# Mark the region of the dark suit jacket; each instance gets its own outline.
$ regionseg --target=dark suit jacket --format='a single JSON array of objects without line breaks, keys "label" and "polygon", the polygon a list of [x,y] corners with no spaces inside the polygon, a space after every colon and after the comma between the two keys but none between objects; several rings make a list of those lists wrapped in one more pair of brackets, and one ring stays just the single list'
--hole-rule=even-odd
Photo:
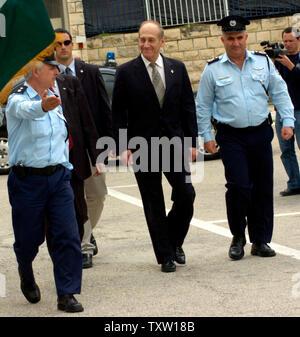
[{"label": "dark suit jacket", "polygon": [[89,105],[98,133],[99,137],[107,136],[112,137],[112,120],[110,102],[107,94],[102,76],[99,70],[99,66],[86,63],[82,61],[75,59],[75,67],[76,75],[79,79],[86,95]]},{"label": "dark suit jacket", "polygon": [[179,61],[165,57],[163,57],[166,85],[163,107],[161,108],[147,70],[141,56],[118,67],[113,95],[112,109],[115,137],[118,142],[118,133],[119,129],[127,129],[128,135],[128,140],[136,136],[145,137],[149,143],[151,137],[160,137],[165,136],[171,138],[175,136],[181,137],[193,137],[193,146],[196,147],[198,134],[194,98],[189,78],[185,67],[183,63]]},{"label": "dark suit jacket", "polygon": [[87,150],[93,165],[95,165],[98,154],[99,155],[100,151],[96,149],[96,145],[98,138],[97,130],[90,112],[86,97],[79,80],[73,76],[60,74],[56,78],[60,93],[64,115],[67,121],[68,130],[71,135],[74,144],[71,152],[70,153],[70,161],[74,167],[73,173],[81,180],[88,178],[91,174],[91,172]]}]

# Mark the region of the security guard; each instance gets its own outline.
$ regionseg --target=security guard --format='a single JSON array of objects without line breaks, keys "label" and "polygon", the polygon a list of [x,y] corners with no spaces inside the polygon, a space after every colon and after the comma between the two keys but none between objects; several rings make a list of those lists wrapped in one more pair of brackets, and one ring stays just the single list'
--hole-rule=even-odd
[{"label": "security guard", "polygon": [[245,18],[238,16],[227,16],[217,24],[222,27],[222,34],[221,38],[226,52],[220,56],[208,62],[201,78],[196,99],[197,115],[199,135],[203,136],[205,150],[211,153],[216,152],[216,146],[211,134],[211,118],[215,121],[217,129],[216,141],[219,145],[227,183],[226,202],[228,222],[233,237],[229,251],[230,259],[239,260],[244,256],[244,247],[246,243],[245,230],[247,224],[250,240],[252,244],[251,254],[265,257],[276,256],[275,252],[267,243],[271,242],[273,227],[273,162],[271,142],[273,138],[273,133],[268,106],[268,93],[280,114],[283,124],[281,134],[284,139],[292,138],[294,125],[293,108],[285,83],[277,72],[267,55],[263,53],[248,51],[246,48],[247,34],[244,27],[251,23]]},{"label": "security guard", "polygon": [[75,214],[73,192],[69,182],[71,175],[72,166],[69,162],[68,132],[60,104],[60,99],[53,94],[48,88],[52,87],[58,73],[58,65],[53,55],[35,64],[26,83],[10,95],[6,112],[8,133],[9,155],[9,162],[12,169],[9,174],[8,183],[9,200],[12,208],[12,220],[15,237],[14,250],[16,255],[21,283],[21,289],[26,299],[31,303],[37,303],[40,299],[40,291],[33,274],[32,263],[38,252],[38,248],[43,242],[45,238],[45,229],[44,220],[47,215],[52,236],[52,247],[51,256],[54,266],[54,273],[58,299],[58,309],[70,312],[84,311],[82,305],[78,303],[73,294],[80,293],[82,274],[81,246]]}]

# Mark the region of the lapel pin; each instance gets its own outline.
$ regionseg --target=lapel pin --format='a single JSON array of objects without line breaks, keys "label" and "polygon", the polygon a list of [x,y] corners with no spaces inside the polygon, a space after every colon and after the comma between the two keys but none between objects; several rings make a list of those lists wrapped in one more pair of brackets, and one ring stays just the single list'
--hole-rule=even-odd
[{"label": "lapel pin", "polygon": [[174,72],[174,70],[172,68],[171,71],[172,75]]}]

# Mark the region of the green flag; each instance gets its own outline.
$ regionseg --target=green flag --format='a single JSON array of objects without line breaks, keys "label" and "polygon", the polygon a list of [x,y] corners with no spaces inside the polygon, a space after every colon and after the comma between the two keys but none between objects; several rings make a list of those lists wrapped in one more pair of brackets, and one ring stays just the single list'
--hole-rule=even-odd
[{"label": "green flag", "polygon": [[[1,91],[4,87],[22,68],[55,40],[55,34],[46,9],[43,0],[0,0],[0,92],[3,99],[3,93]],[[0,97],[1,104],[1,96]]]}]

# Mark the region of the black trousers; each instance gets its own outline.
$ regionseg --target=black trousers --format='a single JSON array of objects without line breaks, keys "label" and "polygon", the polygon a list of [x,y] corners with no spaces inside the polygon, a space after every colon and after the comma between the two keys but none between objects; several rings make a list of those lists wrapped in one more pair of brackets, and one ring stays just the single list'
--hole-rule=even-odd
[{"label": "black trousers", "polygon": [[195,197],[195,191],[191,183],[186,183],[186,178],[189,173],[184,172],[164,172],[165,176],[172,187],[172,197],[173,204],[172,208],[167,215],[166,213],[164,197],[162,185],[162,172],[136,172],[135,175],[139,188],[144,208],[144,211],[148,227],[154,250],[158,264],[162,263],[167,259],[173,259],[176,247],[182,245],[187,234],[193,214],[193,205]]},{"label": "black trousers", "polygon": [[273,229],[273,219],[274,215],[273,204],[273,159],[271,142],[274,135],[273,129],[270,125],[266,124],[256,129],[237,129],[228,127],[222,128],[218,128],[216,140],[220,147],[220,152],[225,170],[225,175],[227,182],[226,202],[228,222],[232,234],[237,236],[244,235],[247,224],[251,242],[260,243],[267,243],[271,241]]}]

